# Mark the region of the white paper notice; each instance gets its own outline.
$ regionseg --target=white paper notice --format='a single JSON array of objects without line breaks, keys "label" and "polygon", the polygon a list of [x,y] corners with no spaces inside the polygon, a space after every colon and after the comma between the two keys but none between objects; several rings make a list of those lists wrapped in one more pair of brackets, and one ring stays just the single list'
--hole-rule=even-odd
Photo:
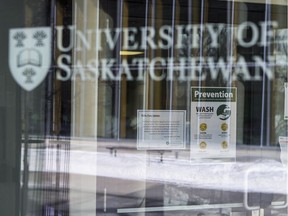
[{"label": "white paper notice", "polygon": [[137,113],[137,149],[153,149],[157,150],[166,149],[185,149],[186,143],[186,111],[180,111],[170,110],[166,111],[156,110],[138,110]]},{"label": "white paper notice", "polygon": [[236,156],[236,113],[237,89],[233,87],[229,88],[211,87],[192,87],[191,110],[191,159],[215,159],[228,158],[233,160]]},{"label": "white paper notice", "polygon": [[284,119],[287,120],[288,120],[288,85],[287,81],[284,85],[285,92],[284,103]]}]

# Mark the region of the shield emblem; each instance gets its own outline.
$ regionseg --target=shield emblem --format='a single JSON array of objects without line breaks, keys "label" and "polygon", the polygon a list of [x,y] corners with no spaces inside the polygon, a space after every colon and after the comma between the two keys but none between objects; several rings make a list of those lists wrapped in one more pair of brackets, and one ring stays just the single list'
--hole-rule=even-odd
[{"label": "shield emblem", "polygon": [[51,27],[37,27],[35,28],[24,28],[10,29],[9,34],[9,65],[12,75],[17,83],[25,90],[30,91],[36,88],[45,78],[49,70],[51,63]]}]

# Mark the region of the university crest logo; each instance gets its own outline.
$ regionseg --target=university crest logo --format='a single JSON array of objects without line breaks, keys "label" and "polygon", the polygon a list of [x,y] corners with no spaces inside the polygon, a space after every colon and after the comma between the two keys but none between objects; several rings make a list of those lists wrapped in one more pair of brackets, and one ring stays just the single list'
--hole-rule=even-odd
[{"label": "university crest logo", "polygon": [[35,28],[23,28],[11,29],[9,33],[9,64],[10,70],[15,80],[21,87],[27,91],[30,91],[36,88],[45,78],[49,70],[51,63],[51,28],[47,27],[39,27]]}]

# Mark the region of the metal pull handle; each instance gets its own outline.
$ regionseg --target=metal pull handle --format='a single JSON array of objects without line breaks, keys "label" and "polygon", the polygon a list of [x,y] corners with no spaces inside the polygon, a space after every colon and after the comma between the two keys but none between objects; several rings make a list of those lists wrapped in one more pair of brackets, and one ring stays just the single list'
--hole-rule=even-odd
[{"label": "metal pull handle", "polygon": [[[251,168],[253,169],[249,169],[245,174],[245,181],[244,198],[244,206],[247,210],[251,210],[251,211],[255,210],[259,210],[260,208],[260,206],[250,206],[248,202],[249,192],[248,188],[249,176],[252,173],[257,173],[262,174],[260,173],[264,171],[262,171],[258,168]],[[281,204],[271,204],[269,207],[269,208],[274,209],[279,209],[288,207],[288,185],[287,170],[285,170],[284,175],[285,173],[286,185],[286,199],[283,203],[283,205],[281,201]]]},{"label": "metal pull handle", "polygon": [[249,169],[245,174],[244,183],[245,181],[244,197],[244,207],[248,210],[252,211],[255,210],[259,210],[260,208],[260,206],[249,206],[248,199],[249,194],[248,187],[248,178],[250,173],[253,172],[258,171],[255,169]]},{"label": "metal pull handle", "polygon": [[272,205],[272,203],[270,207],[272,209],[279,209],[288,207],[288,182],[287,173],[287,169],[285,173],[286,177],[285,175],[286,181],[286,200],[284,200],[284,203],[279,205],[278,204],[274,205],[276,204]]}]

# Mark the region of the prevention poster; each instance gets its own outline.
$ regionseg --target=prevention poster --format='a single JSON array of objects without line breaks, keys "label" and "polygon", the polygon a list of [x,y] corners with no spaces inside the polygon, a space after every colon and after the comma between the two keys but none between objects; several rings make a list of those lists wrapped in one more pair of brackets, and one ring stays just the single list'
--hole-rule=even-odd
[{"label": "prevention poster", "polygon": [[285,95],[284,100],[284,119],[287,120],[288,120],[288,84],[286,81],[284,84],[284,90],[285,88],[284,95]]},{"label": "prevention poster", "polygon": [[173,149],[185,149],[186,145],[186,111],[182,110],[137,110],[137,149],[141,150],[152,149],[158,150]]},{"label": "prevention poster", "polygon": [[190,157],[192,161],[202,159],[213,160],[234,161],[236,157],[236,139],[237,97],[237,91],[236,87],[192,87],[191,98],[191,129],[190,146],[191,150]]}]

